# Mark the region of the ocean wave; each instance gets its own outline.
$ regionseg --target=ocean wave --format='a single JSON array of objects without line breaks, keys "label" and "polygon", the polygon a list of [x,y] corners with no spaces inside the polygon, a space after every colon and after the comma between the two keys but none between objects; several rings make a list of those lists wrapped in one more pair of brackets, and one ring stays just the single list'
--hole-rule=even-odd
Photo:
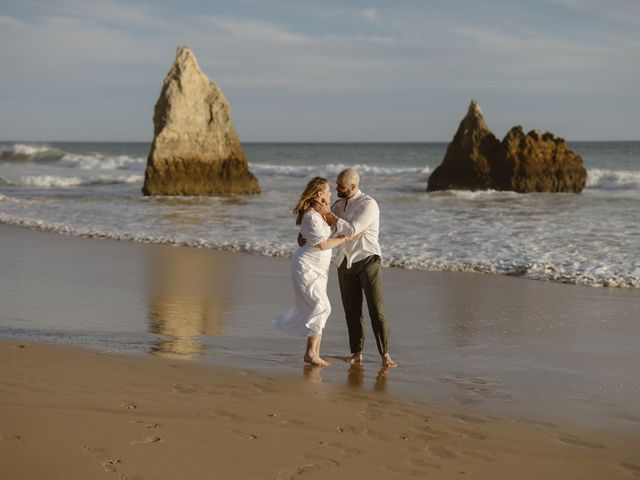
[{"label": "ocean wave", "polygon": [[586,188],[609,190],[629,190],[640,189],[640,171],[613,170],[595,169],[589,169]]},{"label": "ocean wave", "polygon": [[50,175],[38,175],[24,176],[14,181],[9,181],[5,180],[6,184],[14,186],[45,188],[70,188],[82,186],[99,185],[129,184],[142,183],[144,179],[144,175],[135,174],[131,175],[111,176],[105,175],[85,178],[79,177],[65,177]]},{"label": "ocean wave", "polygon": [[5,161],[26,161],[49,160],[55,160],[61,158],[65,152],[59,149],[46,145],[34,145],[17,143],[7,149],[3,148],[0,152],[0,160]]},{"label": "ocean wave", "polygon": [[[588,266],[567,264],[563,265],[547,262],[509,260],[483,261],[473,262],[427,258],[416,255],[408,257],[405,253],[390,252],[383,258],[382,265],[389,267],[433,271],[466,272],[515,276],[536,280],[549,281],[595,287],[640,288],[640,276],[638,269],[615,272],[608,268],[604,268],[595,264]],[[18,217],[0,212],[0,223],[30,228],[64,235],[125,241],[148,244],[162,244],[195,248],[206,248],[225,251],[249,253],[262,256],[277,257],[291,257],[294,249],[291,243],[283,244],[254,240],[235,243],[227,241],[216,241],[199,238],[187,238],[180,236],[108,231],[87,227],[75,227],[61,223],[49,222],[27,217]]]},{"label": "ocean wave", "polygon": [[317,175],[332,177],[337,175],[346,168],[355,168],[360,174],[368,176],[401,177],[416,177],[426,181],[431,172],[431,168],[427,166],[421,167],[402,167],[380,166],[365,164],[350,165],[339,163],[333,163],[321,165],[293,165],[261,163],[254,163],[250,162],[249,166],[253,173],[259,176],[276,176],[299,177],[307,177]]},{"label": "ocean wave", "polygon": [[579,268],[571,269],[564,265],[560,265],[547,262],[532,262],[502,261],[494,263],[481,262],[477,263],[433,260],[416,258],[409,260],[391,257],[383,261],[382,264],[391,267],[432,271],[460,272],[503,275],[521,277],[535,280],[550,281],[578,285],[596,287],[640,288],[640,277],[636,276],[629,272],[625,273],[597,273],[598,268],[593,268],[591,272],[586,272]]},{"label": "ocean wave", "polygon": [[107,170],[128,169],[135,168],[137,171],[143,169],[147,159],[139,157],[132,157],[125,155],[111,156],[107,156],[100,154],[86,155],[66,153],[63,157],[59,159],[56,163],[62,166],[76,168],[83,170]]}]

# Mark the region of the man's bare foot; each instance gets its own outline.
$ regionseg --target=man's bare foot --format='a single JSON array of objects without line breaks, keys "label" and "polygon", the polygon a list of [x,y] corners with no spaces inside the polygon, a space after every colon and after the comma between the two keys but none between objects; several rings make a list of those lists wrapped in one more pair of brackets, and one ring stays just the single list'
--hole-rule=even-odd
[{"label": "man's bare foot", "polygon": [[304,357],[304,361],[309,364],[314,366],[325,367],[332,365],[318,356],[313,356],[305,355]]},{"label": "man's bare foot", "polygon": [[359,353],[354,353],[349,357],[346,360],[346,362],[352,365],[357,364],[361,364],[363,361],[363,357],[361,352],[357,352]]},{"label": "man's bare foot", "polygon": [[388,353],[387,353],[383,355],[382,360],[382,366],[385,367],[389,368],[393,368],[397,367],[397,363],[392,359]]}]

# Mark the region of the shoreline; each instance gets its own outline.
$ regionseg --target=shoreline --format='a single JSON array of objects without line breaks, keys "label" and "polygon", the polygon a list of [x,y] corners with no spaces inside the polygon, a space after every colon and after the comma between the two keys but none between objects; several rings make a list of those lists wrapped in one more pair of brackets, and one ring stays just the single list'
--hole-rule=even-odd
[{"label": "shoreline", "polygon": [[[636,400],[640,387],[637,371],[639,328],[633,320],[640,308],[637,292],[531,281],[521,278],[384,268],[385,302],[392,321],[391,352],[402,368],[381,375],[377,353],[369,335],[365,348],[365,363],[361,369],[352,369],[338,360],[347,353],[346,334],[334,269],[330,272],[329,293],[334,309],[325,331],[322,354],[334,360],[333,366],[318,373],[323,383],[360,392],[378,391],[382,379],[386,392],[409,401],[420,401],[431,406],[447,405],[472,414],[495,414],[566,421],[591,427],[634,431],[640,423]],[[132,353],[242,368],[291,377],[301,377],[303,346],[298,339],[284,337],[271,328],[271,319],[288,307],[292,299],[288,260],[240,253],[81,238],[0,225],[0,236],[5,247],[0,253],[0,261],[6,266],[0,280],[0,337],[21,341],[48,341],[89,346],[113,353]]]},{"label": "shoreline", "polygon": [[519,478],[528,471],[547,478],[616,478],[640,476],[639,432],[614,432],[491,415],[469,415],[445,408],[427,408],[396,399],[363,392],[352,392],[314,381],[313,377],[304,382],[237,369],[157,358],[108,355],[89,350],[64,346],[1,340],[0,359],[4,365],[0,393],[0,446],[5,460],[0,463],[0,476],[8,478],[104,478],[105,473],[121,479],[209,478],[214,473],[230,478],[283,479],[304,475],[309,478],[348,478],[365,472],[370,479],[423,477],[454,478],[469,474],[475,479]]}]

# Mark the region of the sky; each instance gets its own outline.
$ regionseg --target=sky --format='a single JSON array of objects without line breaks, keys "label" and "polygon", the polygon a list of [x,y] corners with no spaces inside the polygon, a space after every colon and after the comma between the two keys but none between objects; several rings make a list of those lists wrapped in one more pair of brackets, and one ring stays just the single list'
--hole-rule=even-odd
[{"label": "sky", "polygon": [[63,141],[151,141],[153,108],[179,45],[190,45],[204,73],[221,88],[231,105],[233,122],[242,142],[422,142],[451,140],[472,99],[479,101],[492,132],[501,139],[512,126],[550,131],[569,140],[640,140],[640,0],[421,0],[316,0],[153,1],[119,0],[0,0],[0,140]]}]

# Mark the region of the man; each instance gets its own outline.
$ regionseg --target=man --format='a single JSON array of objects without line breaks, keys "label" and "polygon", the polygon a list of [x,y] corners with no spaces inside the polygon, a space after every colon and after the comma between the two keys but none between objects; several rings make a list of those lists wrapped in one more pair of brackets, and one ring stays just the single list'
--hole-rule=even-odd
[{"label": "man", "polygon": [[392,368],[397,366],[396,362],[391,358],[388,352],[389,328],[385,317],[382,293],[381,251],[378,240],[379,232],[379,207],[375,200],[359,190],[360,177],[355,169],[346,169],[339,174],[336,181],[336,187],[338,199],[330,209],[319,207],[329,224],[336,226],[336,234],[352,237],[364,231],[363,236],[359,240],[347,242],[338,247],[335,262],[338,266],[338,275],[341,294],[348,330],[351,353],[349,364],[361,363],[364,343],[363,298],[364,293],[378,350],[382,358],[383,366]]}]

